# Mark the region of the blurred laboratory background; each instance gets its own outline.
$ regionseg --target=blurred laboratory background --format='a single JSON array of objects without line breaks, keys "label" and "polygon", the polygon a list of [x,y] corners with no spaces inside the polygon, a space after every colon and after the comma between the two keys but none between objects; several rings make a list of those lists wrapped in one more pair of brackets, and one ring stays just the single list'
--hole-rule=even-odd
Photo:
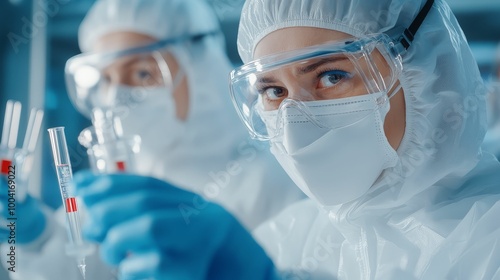
[{"label": "blurred laboratory background", "polygon": [[[35,167],[31,175],[30,194],[39,197],[51,207],[56,208],[61,204],[55,173],[53,169],[50,145],[46,128],[58,126],[66,126],[66,134],[74,172],[88,167],[86,150],[78,144],[77,137],[80,131],[90,125],[90,121],[81,116],[73,107],[67,95],[64,78],[64,69],[67,59],[79,53],[77,38],[78,27],[85,14],[94,1],[90,0],[2,0],[0,4],[0,115],[3,119],[6,101],[10,99],[21,101],[24,107],[20,127],[26,127],[30,107],[44,108],[45,114],[42,132],[38,145]],[[497,47],[500,42],[500,0],[447,0],[462,26],[471,46],[485,80],[489,81],[494,67]],[[235,66],[241,63],[237,53],[236,44],[239,16],[244,0],[207,0],[212,4],[220,19],[226,39],[228,53]],[[7,279],[6,274],[0,270],[0,279]],[[19,140],[24,137],[21,130]]]}]

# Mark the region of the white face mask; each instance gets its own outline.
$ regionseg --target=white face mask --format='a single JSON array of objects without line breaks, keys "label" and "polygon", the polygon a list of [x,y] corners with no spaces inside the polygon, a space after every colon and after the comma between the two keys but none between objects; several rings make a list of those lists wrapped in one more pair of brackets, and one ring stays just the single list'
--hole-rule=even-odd
[{"label": "white face mask", "polygon": [[148,174],[153,166],[157,164],[156,160],[161,160],[158,155],[168,155],[168,151],[173,150],[183,139],[186,130],[184,122],[178,119],[176,115],[176,106],[173,96],[172,90],[166,87],[137,88],[120,86],[116,88],[119,104],[117,113],[120,118],[124,135],[139,135],[141,138],[141,150],[138,156],[140,173]]},{"label": "white face mask", "polygon": [[[314,124],[305,116],[298,116],[293,108],[284,108],[284,117],[283,136],[271,142],[271,151],[288,174],[306,195],[326,206],[338,205],[355,199],[363,195],[374,183],[384,169],[395,166],[398,160],[397,152],[390,146],[384,132],[383,125],[385,117],[390,107],[388,100],[378,109],[376,101],[383,93],[377,93],[354,97],[323,101],[314,101],[314,106],[308,106],[312,114],[333,129],[321,128]],[[263,113],[262,117],[267,126],[276,124],[276,114]],[[325,116],[325,108],[332,107],[320,105],[335,105],[336,111],[332,112]],[[293,110],[293,114],[287,114],[287,110]],[[360,120],[353,123],[353,119]]]}]

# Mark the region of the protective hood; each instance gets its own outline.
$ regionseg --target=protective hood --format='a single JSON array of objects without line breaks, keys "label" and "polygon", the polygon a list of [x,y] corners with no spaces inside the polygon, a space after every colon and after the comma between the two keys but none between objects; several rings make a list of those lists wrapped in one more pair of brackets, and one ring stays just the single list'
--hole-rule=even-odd
[{"label": "protective hood", "polygon": [[[484,94],[485,89],[477,66],[463,33],[449,7],[442,1],[437,0],[416,35],[412,45],[403,57],[403,72],[400,77],[406,101],[406,125],[405,134],[398,151],[399,163],[396,167],[386,170],[367,194],[352,203],[360,209],[362,204],[374,204],[392,207],[403,204],[410,198],[442,181],[441,186],[447,181],[465,176],[477,163],[486,127]],[[337,1],[310,0],[274,1],[251,0],[246,2],[240,25],[238,43],[239,52],[244,62],[251,60],[256,46],[262,38],[274,31],[284,28],[297,26],[316,27],[340,31],[357,37],[361,37],[375,33],[385,33],[397,39],[416,17],[426,1],[408,1],[394,0],[372,1],[365,0]]]},{"label": "protective hood", "polygon": [[[149,0],[98,0],[92,7],[82,22],[79,28],[78,39],[80,48],[82,52],[89,52],[96,41],[103,36],[115,32],[123,31],[128,32],[134,32],[147,35],[159,39],[167,39],[207,33],[220,29],[217,17],[204,0],[171,0],[167,1]],[[174,18],[175,24],[171,24]]]}]

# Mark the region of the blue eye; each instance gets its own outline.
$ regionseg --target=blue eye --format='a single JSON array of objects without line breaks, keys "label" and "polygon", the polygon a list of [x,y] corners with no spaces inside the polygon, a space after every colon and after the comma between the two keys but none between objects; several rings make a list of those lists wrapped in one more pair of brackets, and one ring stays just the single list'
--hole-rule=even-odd
[{"label": "blue eye", "polygon": [[339,70],[335,70],[333,71],[329,71],[325,72],[320,75],[319,76],[319,83],[318,87],[321,88],[329,88],[335,86],[339,83],[344,79],[348,77],[349,75],[347,72]]},{"label": "blue eye", "polygon": [[276,100],[284,98],[286,94],[284,89],[279,87],[270,87],[260,91],[261,93],[266,95],[267,99],[272,100]]},{"label": "blue eye", "polygon": [[146,70],[139,70],[137,73],[137,77],[142,80],[147,79],[148,79],[152,76],[150,72]]}]

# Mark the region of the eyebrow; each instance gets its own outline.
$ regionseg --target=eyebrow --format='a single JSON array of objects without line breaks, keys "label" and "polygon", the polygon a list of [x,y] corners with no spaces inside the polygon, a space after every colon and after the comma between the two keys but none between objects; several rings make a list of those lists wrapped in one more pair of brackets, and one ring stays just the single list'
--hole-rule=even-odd
[{"label": "eyebrow", "polygon": [[121,68],[129,67],[129,66],[141,61],[142,60],[140,57],[136,56],[128,58],[118,63],[120,64],[116,65],[119,66]]},{"label": "eyebrow", "polygon": [[[349,59],[346,57],[335,57],[331,58],[326,58],[319,60],[320,61],[314,63],[298,69],[298,71],[297,71],[299,75],[303,75],[311,72],[316,70],[318,68],[325,64],[330,63],[336,62]],[[263,76],[265,77],[259,77],[258,79],[258,83],[270,84],[277,83],[277,80],[272,77],[267,77]]]},{"label": "eyebrow", "polygon": [[124,69],[133,65],[139,61],[143,60],[139,57],[135,56],[135,57],[126,58],[123,60],[116,63],[113,63],[109,66],[105,68],[104,69],[104,73],[110,73],[108,72],[113,71],[116,69]]},{"label": "eyebrow", "polygon": [[337,62],[342,60],[346,60],[349,58],[345,57],[334,57],[332,58],[326,58],[322,59],[317,62],[314,63],[298,69],[298,74],[306,74],[316,70],[318,68],[323,65],[328,63]]},{"label": "eyebrow", "polygon": [[258,79],[258,83],[262,83],[267,84],[277,83],[277,82],[274,78],[270,77],[259,77]]}]

